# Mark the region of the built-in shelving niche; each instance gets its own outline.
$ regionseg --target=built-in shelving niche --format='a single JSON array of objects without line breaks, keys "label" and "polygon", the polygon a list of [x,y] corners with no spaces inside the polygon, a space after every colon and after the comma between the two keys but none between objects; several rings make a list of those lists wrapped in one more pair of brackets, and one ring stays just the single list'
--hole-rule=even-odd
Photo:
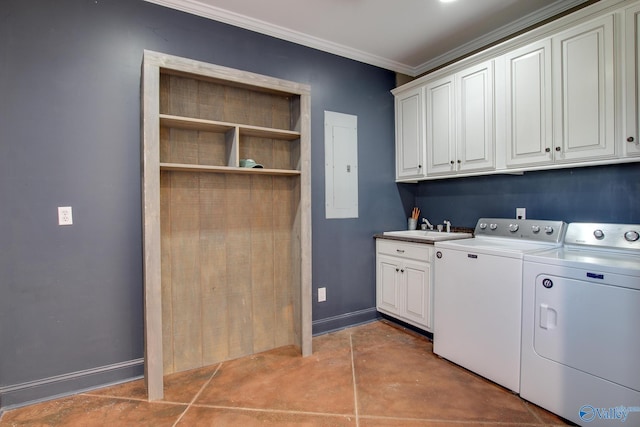
[{"label": "built-in shelving niche", "polygon": [[[145,299],[145,374],[149,400],[162,399],[163,375],[195,368],[282,346],[296,345],[304,356],[311,354],[311,261],[309,107],[310,91],[308,86],[145,50],[143,69],[143,131],[142,144]],[[264,168],[240,168],[240,159],[252,158]]]}]

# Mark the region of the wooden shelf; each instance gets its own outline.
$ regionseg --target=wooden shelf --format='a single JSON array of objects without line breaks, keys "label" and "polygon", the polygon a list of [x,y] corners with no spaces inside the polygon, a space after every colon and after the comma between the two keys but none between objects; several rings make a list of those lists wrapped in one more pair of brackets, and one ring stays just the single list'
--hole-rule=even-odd
[{"label": "wooden shelf", "polygon": [[238,127],[240,135],[267,138],[287,140],[295,140],[300,138],[300,132],[262,127],[201,119],[186,117],[164,114],[159,114],[161,126],[191,130],[197,130],[215,132],[226,132]]},{"label": "wooden shelf", "polygon": [[164,114],[160,114],[160,125],[166,127],[191,130],[197,130],[215,132],[226,132],[233,129],[236,125],[229,123],[207,120],[185,117]]},{"label": "wooden shelf", "polygon": [[267,128],[255,126],[243,125],[238,125],[240,134],[242,136],[251,136],[256,137],[277,139],[288,140],[294,140],[300,138],[300,133],[295,131],[291,131]]},{"label": "wooden shelf", "polygon": [[216,173],[241,174],[257,174],[268,175],[291,176],[296,176],[301,174],[301,172],[296,170],[275,169],[257,168],[248,168],[219,166],[197,165],[191,164],[169,163],[160,163],[160,170],[171,171],[197,172]]}]

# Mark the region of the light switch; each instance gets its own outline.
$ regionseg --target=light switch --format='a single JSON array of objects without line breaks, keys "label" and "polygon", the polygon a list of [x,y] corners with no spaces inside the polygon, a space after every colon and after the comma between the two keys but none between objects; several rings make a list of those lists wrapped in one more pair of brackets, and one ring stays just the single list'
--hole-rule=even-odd
[{"label": "light switch", "polygon": [[326,300],[326,287],[320,287],[322,288],[318,288],[318,302],[325,302]]}]

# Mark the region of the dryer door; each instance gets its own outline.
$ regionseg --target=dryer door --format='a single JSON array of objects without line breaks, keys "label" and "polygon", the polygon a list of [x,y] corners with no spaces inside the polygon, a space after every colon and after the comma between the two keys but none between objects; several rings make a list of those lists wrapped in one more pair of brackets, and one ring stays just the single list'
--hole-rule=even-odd
[{"label": "dryer door", "polygon": [[[640,370],[637,365],[640,358],[640,341],[638,337],[638,325],[640,325],[640,291],[607,283],[594,283],[599,280],[604,281],[605,277],[594,277],[592,282],[542,274],[537,276],[535,286],[535,314],[534,349],[540,356],[633,389],[640,392]],[[615,275],[609,274],[606,279],[615,279]],[[583,270],[577,277],[586,277]],[[629,277],[625,277],[623,281],[628,281]]]}]

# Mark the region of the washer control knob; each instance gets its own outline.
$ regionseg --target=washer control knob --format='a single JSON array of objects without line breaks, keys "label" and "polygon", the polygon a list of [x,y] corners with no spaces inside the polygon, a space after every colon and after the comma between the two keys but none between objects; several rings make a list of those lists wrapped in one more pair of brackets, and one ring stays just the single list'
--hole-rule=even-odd
[{"label": "washer control knob", "polygon": [[544,228],[546,234],[549,235],[553,234],[554,230],[552,226],[545,226],[545,230]]},{"label": "washer control knob", "polygon": [[485,230],[487,228],[487,224],[485,223],[480,223],[479,226],[480,229]]},{"label": "washer control knob", "polygon": [[628,231],[624,234],[625,240],[626,240],[630,242],[634,242],[639,240],[640,238],[640,234],[636,231]]},{"label": "washer control knob", "polygon": [[493,223],[494,224],[490,224],[489,227],[492,230],[496,230],[498,226],[497,224]]},{"label": "washer control knob", "polygon": [[533,225],[531,228],[533,233],[537,234],[538,233],[540,232],[540,226],[536,225]]},{"label": "washer control knob", "polygon": [[518,231],[519,227],[519,225],[517,224],[513,224],[513,223],[509,225],[509,231],[513,233],[514,232]]},{"label": "washer control knob", "polygon": [[604,232],[602,230],[598,229],[594,231],[593,234],[596,239],[600,240],[604,238]]}]

